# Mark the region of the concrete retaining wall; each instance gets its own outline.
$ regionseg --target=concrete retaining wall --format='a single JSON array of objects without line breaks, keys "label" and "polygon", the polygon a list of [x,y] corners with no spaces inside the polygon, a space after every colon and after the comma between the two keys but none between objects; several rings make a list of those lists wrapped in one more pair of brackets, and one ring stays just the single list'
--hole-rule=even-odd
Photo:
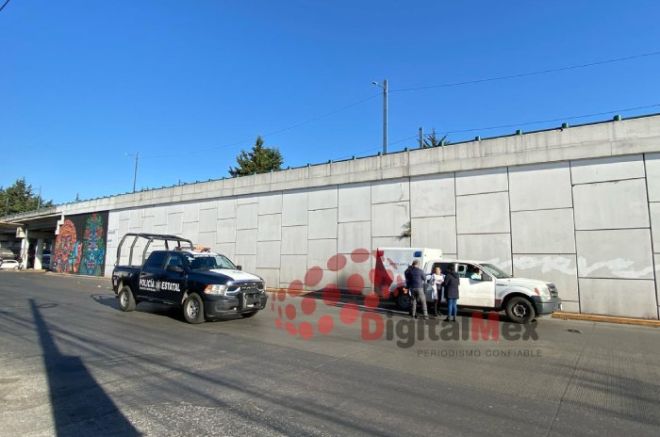
[{"label": "concrete retaining wall", "polygon": [[[294,280],[304,281],[310,267],[321,267],[322,279],[307,280],[315,289],[330,284],[368,289],[371,263],[350,256],[357,248],[370,250],[384,246],[439,247],[449,256],[489,261],[518,276],[555,281],[568,311],[658,319],[660,289],[656,276],[660,239],[660,115],[539,132],[325,164],[241,178],[185,185],[58,206],[63,215],[110,209],[107,272],[111,272],[118,241],[126,231],[176,233],[221,251],[249,270],[264,276],[270,286],[288,287]],[[346,255],[347,265],[337,266],[337,254]],[[412,232],[410,238],[399,238],[408,223]]]}]

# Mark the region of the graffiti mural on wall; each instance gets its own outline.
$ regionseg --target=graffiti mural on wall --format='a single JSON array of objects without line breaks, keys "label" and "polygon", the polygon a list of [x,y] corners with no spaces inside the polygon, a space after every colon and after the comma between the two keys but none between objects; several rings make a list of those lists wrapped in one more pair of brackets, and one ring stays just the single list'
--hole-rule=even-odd
[{"label": "graffiti mural on wall", "polygon": [[55,242],[54,252],[51,261],[52,269],[57,272],[99,276],[104,275],[108,212],[100,212],[66,217],[60,229]]}]

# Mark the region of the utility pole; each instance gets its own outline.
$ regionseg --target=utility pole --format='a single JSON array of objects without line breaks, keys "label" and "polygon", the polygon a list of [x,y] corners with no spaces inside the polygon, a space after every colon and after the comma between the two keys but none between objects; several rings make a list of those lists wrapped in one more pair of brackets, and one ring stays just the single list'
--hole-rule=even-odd
[{"label": "utility pole", "polygon": [[423,143],[423,128],[421,127],[419,127],[418,132],[418,136],[419,148],[422,149],[424,144]]},{"label": "utility pole", "polygon": [[136,183],[138,167],[139,153],[140,152],[136,152],[135,157],[134,179],[133,182],[133,192],[137,191],[136,190]]},{"label": "utility pole", "polygon": [[383,90],[383,155],[387,154],[388,140],[388,83],[387,79],[384,79],[382,85],[376,81],[372,82],[373,85],[377,86]]}]

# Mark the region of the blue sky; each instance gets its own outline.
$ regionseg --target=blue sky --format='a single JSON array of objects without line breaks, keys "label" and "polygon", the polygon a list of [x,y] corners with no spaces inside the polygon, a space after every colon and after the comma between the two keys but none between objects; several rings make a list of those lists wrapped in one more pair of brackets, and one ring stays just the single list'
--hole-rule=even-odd
[{"label": "blue sky", "polygon": [[[660,4],[656,1],[383,1],[335,1],[289,0],[281,1],[59,0],[12,0],[0,14],[0,185],[7,187],[21,176],[55,203],[120,193],[132,190],[133,158],[127,154],[140,152],[137,189],[224,177],[241,149],[250,149],[257,135],[264,135],[267,146],[277,146],[290,166],[376,153],[381,147],[382,98],[371,82],[388,78],[390,85],[390,151],[415,146],[418,127],[438,133],[559,118],[660,104],[660,56],[648,56],[628,61],[541,75],[461,86],[405,91],[396,90],[535,71],[660,51]],[[509,133],[514,128],[450,133],[450,141]],[[623,116],[659,112],[660,106],[623,112]],[[558,122],[523,125],[525,130],[556,126]],[[610,118],[602,115],[571,120],[572,124]]]}]

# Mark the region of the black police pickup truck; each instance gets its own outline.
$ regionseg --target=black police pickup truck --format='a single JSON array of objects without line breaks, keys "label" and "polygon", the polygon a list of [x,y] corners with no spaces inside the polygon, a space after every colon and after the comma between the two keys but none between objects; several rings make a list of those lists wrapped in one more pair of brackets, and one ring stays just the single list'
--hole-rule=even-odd
[{"label": "black police pickup truck", "polygon": [[[117,250],[117,261],[112,276],[113,289],[118,297],[120,308],[124,311],[132,311],[139,302],[153,302],[181,306],[185,320],[190,323],[198,323],[228,315],[239,314],[244,317],[251,317],[266,306],[267,300],[264,281],[258,276],[242,271],[240,266],[236,266],[225,256],[205,250],[195,250],[191,241],[171,235],[136,233],[129,233],[123,237]],[[122,266],[122,249],[127,241],[131,243],[127,258],[127,264]],[[133,262],[134,248],[142,248],[141,261],[136,267]]]}]

